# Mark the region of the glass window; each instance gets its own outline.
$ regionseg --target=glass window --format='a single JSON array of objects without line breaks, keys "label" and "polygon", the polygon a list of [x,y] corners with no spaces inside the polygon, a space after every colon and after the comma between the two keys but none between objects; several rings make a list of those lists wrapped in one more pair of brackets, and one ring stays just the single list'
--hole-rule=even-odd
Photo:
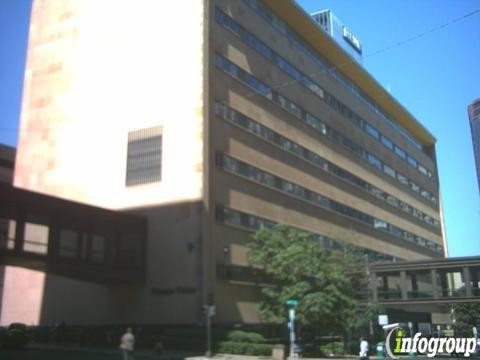
[{"label": "glass window", "polygon": [[297,117],[301,118],[302,116],[302,111],[297,105],[292,102],[289,102],[289,106],[288,110],[292,113]]},{"label": "glass window", "polygon": [[233,159],[229,157],[225,156],[224,155],[224,159],[223,164],[225,168],[233,172],[237,172],[238,170],[238,163]]},{"label": "glass window", "polygon": [[403,159],[406,159],[406,155],[405,151],[397,146],[395,146],[394,149],[395,153],[400,157]]},{"label": "glass window", "polygon": [[324,92],[317,84],[312,81],[307,77],[304,77],[302,81],[303,81],[304,85],[308,88],[313,92],[319,96],[319,97],[324,98]]},{"label": "glass window", "polygon": [[374,166],[381,170],[382,166],[381,161],[373,155],[369,153],[368,156],[368,161]]},{"label": "glass window", "polygon": [[105,255],[106,239],[103,235],[93,234],[91,241],[90,258],[91,261],[99,263],[103,263],[105,259]]},{"label": "glass window", "polygon": [[401,174],[397,172],[397,179],[400,180],[398,181],[404,185],[408,186],[408,179],[406,177]]},{"label": "glass window", "polygon": [[25,232],[24,251],[33,253],[46,255],[48,251],[48,246],[49,230],[48,226],[44,225],[36,224],[27,222],[25,225]]},{"label": "glass window", "polygon": [[418,164],[418,169],[423,175],[427,176],[427,169],[425,167],[420,164]]},{"label": "glass window", "polygon": [[248,85],[259,93],[268,98],[271,98],[272,94],[271,89],[267,86],[249,74],[244,73],[243,79]]},{"label": "glass window", "polygon": [[409,183],[411,188],[413,191],[418,193],[420,190],[419,186],[415,183],[411,181]]},{"label": "glass window", "polygon": [[391,140],[386,137],[382,135],[381,137],[381,141],[383,145],[391,150],[393,150],[393,146],[394,146]]},{"label": "glass window", "polygon": [[388,202],[393,205],[396,206],[398,206],[398,199],[392,196],[393,195],[388,195],[387,198],[387,202]]},{"label": "glass window", "polygon": [[316,129],[320,129],[321,127],[321,122],[316,118],[314,116],[307,112],[306,115],[306,120],[307,124]]},{"label": "glass window", "polygon": [[409,164],[414,167],[416,168],[417,166],[417,161],[413,158],[409,156],[407,158]]},{"label": "glass window", "polygon": [[60,229],[59,236],[59,257],[74,258],[78,257],[79,239],[79,233],[72,230]]},{"label": "glass window", "polygon": [[369,134],[376,139],[379,139],[379,133],[374,127],[367,123],[365,123],[366,129]]},{"label": "glass window", "polygon": [[293,77],[294,78],[298,80],[301,78],[300,72],[294,67],[289,63],[279,56],[276,56],[275,59],[276,64],[283,70]]},{"label": "glass window", "polygon": [[406,212],[407,212],[411,213],[411,209],[410,206],[402,201],[399,201],[399,204],[400,208]]},{"label": "glass window", "polygon": [[374,225],[375,229],[386,230],[388,229],[388,226],[386,222],[378,219],[375,219],[374,221]]},{"label": "glass window", "polygon": [[394,170],[390,167],[388,165],[384,164],[383,167],[384,167],[384,171],[385,173],[393,178],[395,178],[396,177],[395,170]]},{"label": "glass window", "polygon": [[395,226],[390,226],[390,230],[393,235],[400,237],[404,237],[404,233],[405,233],[404,231],[400,229]]},{"label": "glass window", "polygon": [[418,218],[421,219],[423,218],[423,216],[422,212],[418,211],[420,210],[414,209],[413,210],[413,215]]},{"label": "glass window", "polygon": [[321,124],[320,129],[320,131],[323,135],[327,135],[327,128],[325,124]]},{"label": "glass window", "polygon": [[421,190],[421,196],[422,196],[427,199],[430,200],[430,196],[429,192],[425,190]]}]

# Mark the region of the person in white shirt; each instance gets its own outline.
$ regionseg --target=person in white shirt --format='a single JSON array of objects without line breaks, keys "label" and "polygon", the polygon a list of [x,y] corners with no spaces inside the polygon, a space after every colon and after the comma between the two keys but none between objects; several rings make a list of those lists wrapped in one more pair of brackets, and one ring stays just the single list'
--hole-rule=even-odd
[{"label": "person in white shirt", "polygon": [[128,327],[126,332],[121,338],[120,342],[120,346],[119,346],[122,351],[122,359],[125,360],[133,360],[133,353],[135,341],[135,338],[132,332],[132,328]]},{"label": "person in white shirt", "polygon": [[369,359],[369,354],[368,356],[369,349],[369,345],[365,338],[361,338],[360,347],[360,354],[359,352],[360,358],[361,360],[365,360]]}]

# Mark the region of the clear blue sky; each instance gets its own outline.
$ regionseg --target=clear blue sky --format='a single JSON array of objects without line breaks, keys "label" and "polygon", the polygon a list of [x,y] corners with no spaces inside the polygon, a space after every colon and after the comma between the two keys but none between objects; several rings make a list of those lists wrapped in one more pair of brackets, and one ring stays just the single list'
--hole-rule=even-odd
[{"label": "clear blue sky", "polygon": [[[480,1],[476,0],[310,0],[298,0],[300,4],[308,13],[327,8],[332,10],[336,15],[362,42],[365,57],[363,66],[396,98],[437,138],[437,156],[450,256],[480,255],[480,197],[476,178],[471,139],[466,106],[480,96],[480,13],[459,21],[451,21],[480,8]],[[16,145],[26,46],[27,41],[30,0],[0,0],[0,143]],[[449,25],[410,42],[397,46],[373,56],[368,55],[439,27],[444,24]]]}]

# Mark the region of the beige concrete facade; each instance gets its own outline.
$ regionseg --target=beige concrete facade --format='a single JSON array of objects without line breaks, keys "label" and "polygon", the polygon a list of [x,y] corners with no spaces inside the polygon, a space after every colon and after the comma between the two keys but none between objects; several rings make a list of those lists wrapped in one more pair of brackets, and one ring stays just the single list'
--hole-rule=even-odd
[{"label": "beige concrete facade", "polygon": [[[190,254],[194,249],[198,254],[199,227],[197,204],[203,197],[203,52],[204,4],[201,0],[190,2],[187,12],[181,2],[166,3],[148,0],[136,1],[64,1],[33,0],[14,185],[18,187],[89,204],[115,209],[147,207],[146,214],[158,214],[160,204],[174,210],[157,216],[149,222],[148,265],[146,284],[135,288],[109,288],[43,274],[44,278],[34,272],[10,267],[5,274],[5,283],[10,295],[4,303],[0,323],[7,324],[16,318],[29,324],[63,321],[74,323],[109,323],[190,322],[198,316],[198,287],[196,273],[199,260]],[[162,135],[161,182],[134,186],[125,186],[128,132],[160,126]],[[12,303],[24,286],[19,278],[29,283],[29,301]],[[71,287],[76,297],[63,298]],[[166,275],[173,273],[179,275],[173,278]]]},{"label": "beige concrete facade", "polygon": [[[202,194],[203,72],[203,1],[193,1],[186,13],[180,3],[166,5],[161,2],[147,0],[139,2],[125,1],[78,1],[56,2],[39,0],[33,1],[18,150],[16,161],[15,186],[92,204],[114,208],[152,205],[200,199]],[[164,175],[160,183],[140,187],[125,187],[125,173],[128,131],[161,126],[163,135],[162,169]],[[183,13],[181,21],[173,15]],[[192,45],[187,47],[182,45],[188,42]]]},{"label": "beige concrete facade", "polygon": [[[245,0],[209,0],[189,2],[188,7],[180,2],[109,0],[101,2],[81,0],[60,3],[36,0],[33,5],[18,154],[14,180],[15,186],[100,206],[134,212],[148,217],[147,275],[145,284],[134,287],[115,287],[101,290],[85,285],[81,293],[92,295],[113,309],[103,321],[118,323],[197,323],[203,321],[202,306],[212,297],[217,308],[216,323],[261,323],[256,307],[260,287],[253,282],[218,275],[218,266],[248,268],[245,244],[254,228],[226,222],[218,213],[224,208],[277,223],[285,223],[306,231],[351,243],[368,251],[407,260],[424,259],[442,256],[441,252],[381,230],[372,225],[242,175],[228,172],[217,159],[226,155],[277,177],[441,246],[443,241],[440,229],[322,168],[215,114],[215,104],[223,104],[354,175],[371,186],[395,197],[427,216],[441,222],[438,206],[362,159],[332,137],[327,137],[219,67],[215,59],[220,56],[273,89],[277,93],[382,161],[438,199],[439,188],[433,137],[427,132],[377,84],[371,91],[390,117],[412,131],[411,135],[428,150],[422,151],[344,87],[248,6]],[[216,19],[216,10],[224,13],[304,74],[313,74],[316,83],[424,166],[433,176],[429,178],[400,158],[248,44]],[[161,180],[150,184],[125,186],[128,132],[153,126],[162,128]],[[90,322],[89,317],[68,319],[72,307],[57,305],[57,313],[49,312],[43,302],[44,314],[37,322],[61,321]],[[278,8],[266,9],[288,25],[292,20],[279,7],[296,5],[290,1],[282,1]],[[362,73],[356,84],[355,71],[342,74],[360,87],[369,79]],[[60,292],[68,286],[58,281],[52,292]],[[341,59],[341,49],[329,44]],[[309,38],[297,28],[299,38]]]}]

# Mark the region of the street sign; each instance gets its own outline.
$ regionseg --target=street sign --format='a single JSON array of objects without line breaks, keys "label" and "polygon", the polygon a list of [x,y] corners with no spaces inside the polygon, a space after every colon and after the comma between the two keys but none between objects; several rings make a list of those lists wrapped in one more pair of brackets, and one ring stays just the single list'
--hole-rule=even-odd
[{"label": "street sign", "polygon": [[285,304],[289,306],[297,306],[299,302],[298,300],[294,299],[290,299],[286,300]]},{"label": "street sign", "polygon": [[216,309],[215,305],[204,305],[204,312],[207,316],[208,317],[212,317],[216,315]]}]

